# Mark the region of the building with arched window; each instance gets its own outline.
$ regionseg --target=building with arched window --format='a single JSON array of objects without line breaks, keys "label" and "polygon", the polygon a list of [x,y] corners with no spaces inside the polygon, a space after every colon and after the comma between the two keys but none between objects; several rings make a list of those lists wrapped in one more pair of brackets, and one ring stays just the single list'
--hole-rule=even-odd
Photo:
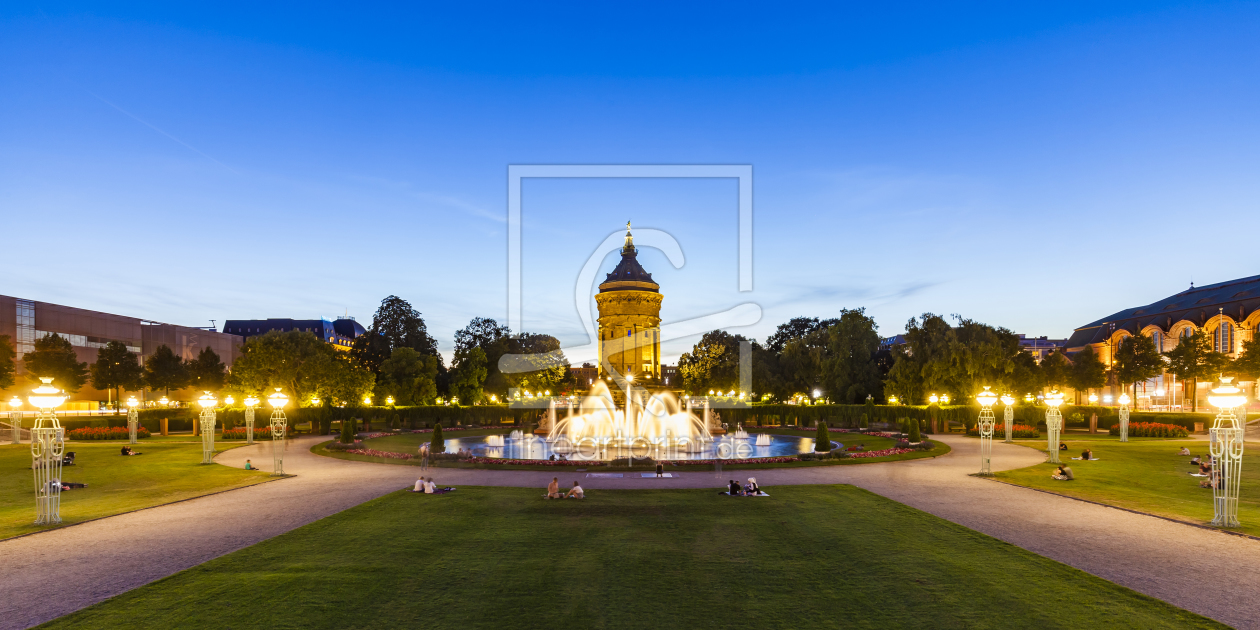
[{"label": "building with arched window", "polygon": [[[1066,350],[1070,356],[1090,346],[1106,366],[1111,366],[1115,352],[1125,337],[1141,334],[1151,338],[1159,352],[1168,352],[1184,339],[1199,330],[1205,330],[1211,337],[1213,350],[1235,358],[1242,352],[1244,343],[1254,338],[1255,331],[1260,321],[1260,275],[1199,287],[1194,287],[1147,305],[1124,310],[1076,329],[1068,341]],[[1183,386],[1167,373],[1138,386],[1138,406],[1175,407],[1183,404],[1179,398]],[[1201,409],[1211,384],[1204,381],[1198,389]],[[1118,389],[1113,385],[1108,393],[1118,395]]]},{"label": "building with arched window", "polygon": [[599,314],[598,318],[599,372],[600,377],[608,376],[610,368],[618,377],[632,373],[636,379],[659,379],[661,375],[660,352],[660,309],[663,298],[659,291],[659,286],[638,262],[629,223],[622,252],[621,261],[599,286],[599,292],[595,297]]}]

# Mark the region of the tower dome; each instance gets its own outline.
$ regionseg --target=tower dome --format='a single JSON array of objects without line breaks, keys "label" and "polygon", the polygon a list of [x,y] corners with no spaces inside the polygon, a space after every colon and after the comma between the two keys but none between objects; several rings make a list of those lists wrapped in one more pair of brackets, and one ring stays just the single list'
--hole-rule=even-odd
[{"label": "tower dome", "polygon": [[634,245],[630,222],[627,221],[625,243],[621,251],[621,260],[600,286],[596,298],[598,312],[600,361],[599,370],[601,377],[612,374],[619,378],[632,373],[636,380],[660,378],[660,364],[659,313],[663,297],[659,291],[659,286],[637,260],[637,250]]}]

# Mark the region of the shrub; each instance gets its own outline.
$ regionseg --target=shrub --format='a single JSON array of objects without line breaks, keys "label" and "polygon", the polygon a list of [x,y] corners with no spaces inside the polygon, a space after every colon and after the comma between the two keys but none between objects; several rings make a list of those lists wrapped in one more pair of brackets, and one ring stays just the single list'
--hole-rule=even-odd
[{"label": "shrub", "polygon": [[356,437],[355,422],[355,418],[347,418],[342,420],[341,429],[340,442],[344,444],[350,444],[354,442]]},{"label": "shrub", "polygon": [[[1144,422],[1130,422],[1127,435],[1134,437],[1184,438],[1189,436],[1187,429],[1179,425]],[[1121,432],[1118,424],[1111,426],[1108,434],[1118,436]]]},{"label": "shrub", "polygon": [[[65,434],[68,439],[85,441],[90,440],[125,440],[129,439],[129,430],[125,427],[82,427],[84,428],[72,429]],[[138,427],[137,432],[137,438],[148,438],[151,434],[149,430],[143,427]]]},{"label": "shrub", "polygon": [[909,433],[909,442],[921,442],[922,440],[919,423],[919,420],[915,418],[910,418],[909,421],[910,428]]},{"label": "shrub", "polygon": [[446,449],[445,448],[444,439],[442,435],[442,426],[441,422],[437,422],[434,427],[430,450],[431,453],[444,453]]},{"label": "shrub", "polygon": [[814,452],[819,453],[830,452],[832,447],[827,424],[822,421],[818,421],[817,426],[817,435],[816,433]]},{"label": "shrub", "polygon": [[390,423],[390,428],[395,431],[401,431],[401,421],[399,417],[395,415],[392,420],[391,425]]},{"label": "shrub", "polygon": [[[226,429],[222,431],[221,439],[228,440],[245,440],[248,434],[248,429],[245,427],[235,427],[237,428]],[[272,439],[271,431],[269,426],[257,427],[254,428],[254,440],[268,440]]]},{"label": "shrub", "polygon": [[859,427],[863,429],[869,428],[868,414],[864,413],[861,415]]},{"label": "shrub", "polygon": [[330,442],[326,445],[326,449],[330,451],[345,451],[357,449],[362,447],[362,442],[360,441],[349,443],[344,443],[337,441]]},{"label": "shrub", "polygon": [[929,440],[923,440],[917,444],[910,447],[916,450],[925,451],[931,450],[935,447],[935,443]]},{"label": "shrub", "polygon": [[224,413],[223,416],[222,430],[225,432],[232,430],[234,426],[234,421],[232,415]]}]

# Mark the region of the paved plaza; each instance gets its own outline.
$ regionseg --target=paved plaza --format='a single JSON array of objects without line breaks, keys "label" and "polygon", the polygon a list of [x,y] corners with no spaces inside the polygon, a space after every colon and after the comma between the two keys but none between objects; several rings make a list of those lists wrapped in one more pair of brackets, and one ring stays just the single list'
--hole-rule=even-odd
[{"label": "paved plaza", "polygon": [[[1260,627],[1260,613],[1251,603],[1260,598],[1260,541],[1231,535],[969,476],[978,468],[978,441],[957,436],[940,436],[955,450],[939,458],[875,464],[770,470],[684,473],[669,479],[642,478],[637,472],[621,478],[589,478],[568,468],[549,472],[431,469],[431,474],[440,485],[544,487],[554,475],[565,485],[576,477],[590,493],[613,488],[717,488],[730,478],[757,477],[762,486],[850,483],[1235,627]],[[6,568],[0,585],[9,595],[0,609],[0,628],[24,628],[61,616],[144,584],[290,530],[414,483],[418,467],[353,462],[312,455],[308,448],[324,438],[304,437],[291,442],[284,469],[295,477],[0,542],[0,563]],[[994,469],[1003,471],[1043,462],[1043,453],[1025,447],[994,443]],[[242,466],[246,457],[265,466],[272,461],[267,444],[232,449],[218,456],[220,465]],[[1230,588],[1204,588],[1203,572],[1234,577]]]}]

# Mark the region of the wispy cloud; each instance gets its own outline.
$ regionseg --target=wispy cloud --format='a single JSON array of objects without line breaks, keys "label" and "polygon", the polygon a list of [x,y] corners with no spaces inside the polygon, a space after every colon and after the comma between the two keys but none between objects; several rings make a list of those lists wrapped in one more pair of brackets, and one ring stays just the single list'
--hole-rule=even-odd
[{"label": "wispy cloud", "polygon": [[95,93],[88,91],[88,93],[123,114],[170,139],[190,150],[222,166],[235,174],[239,175],[240,173],[224,163],[165,131],[146,121]]}]

